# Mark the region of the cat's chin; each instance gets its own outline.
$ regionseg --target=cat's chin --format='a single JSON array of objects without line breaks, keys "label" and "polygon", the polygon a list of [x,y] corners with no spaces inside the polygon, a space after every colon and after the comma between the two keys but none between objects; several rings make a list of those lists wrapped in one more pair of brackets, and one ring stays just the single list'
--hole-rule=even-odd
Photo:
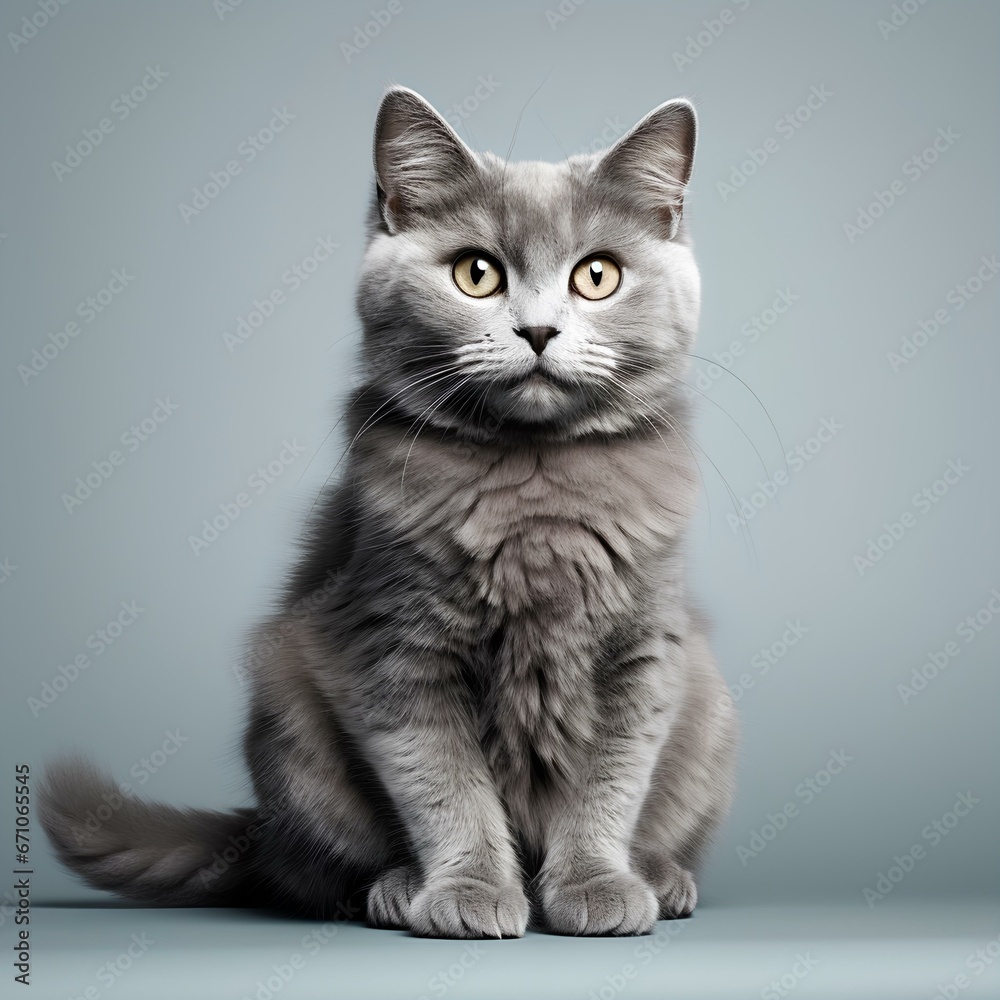
[{"label": "cat's chin", "polygon": [[507,390],[505,399],[507,414],[513,419],[527,423],[559,423],[572,418],[579,409],[579,403],[573,388],[555,377],[538,372],[534,372]]},{"label": "cat's chin", "polygon": [[503,427],[565,439],[595,434],[613,434],[631,431],[637,423],[648,419],[601,405],[595,397],[594,389],[551,373],[536,372],[509,383],[501,389],[495,385],[486,408],[494,422],[494,429]]}]

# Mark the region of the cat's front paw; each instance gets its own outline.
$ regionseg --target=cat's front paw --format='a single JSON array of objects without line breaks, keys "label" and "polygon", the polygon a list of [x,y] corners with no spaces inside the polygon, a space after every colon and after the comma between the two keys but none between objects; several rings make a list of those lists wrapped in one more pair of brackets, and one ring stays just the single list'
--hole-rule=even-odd
[{"label": "cat's front paw", "polygon": [[671,861],[663,866],[658,878],[654,883],[654,890],[659,901],[660,915],[661,919],[671,919],[687,917],[694,911],[697,901],[697,890],[694,877],[688,870]]},{"label": "cat's front paw", "polygon": [[656,895],[644,880],[631,872],[610,872],[573,884],[551,884],[543,892],[543,909],[549,928],[558,933],[576,935],[633,935],[649,933],[657,918],[659,907]]},{"label": "cat's front paw", "polygon": [[521,937],[525,932],[529,915],[529,905],[521,886],[514,884],[497,886],[479,879],[457,876],[429,879],[422,890],[413,898],[409,913],[409,925],[412,932],[423,936],[457,938],[484,938]]},{"label": "cat's front paw", "polygon": [[416,870],[403,866],[387,869],[377,878],[368,891],[367,904],[367,920],[374,927],[404,929],[410,927],[409,912],[412,898],[418,887],[418,876]]}]

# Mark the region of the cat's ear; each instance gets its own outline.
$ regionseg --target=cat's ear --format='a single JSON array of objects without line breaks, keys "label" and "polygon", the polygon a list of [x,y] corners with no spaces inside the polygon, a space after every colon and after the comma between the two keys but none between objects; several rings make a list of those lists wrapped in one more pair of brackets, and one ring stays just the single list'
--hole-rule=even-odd
[{"label": "cat's ear", "polygon": [[442,116],[417,93],[405,87],[391,87],[383,98],[377,115],[374,139],[374,157],[380,214],[389,232],[394,233],[404,226],[412,213],[440,199],[442,191],[478,169],[472,153]]},{"label": "cat's ear", "polygon": [[675,99],[660,105],[648,114],[605,153],[594,167],[596,175],[635,200],[641,210],[647,210],[661,222],[666,238],[671,239],[677,235],[682,213],[684,192],[692,171],[697,131],[697,119],[693,105],[685,99]]}]

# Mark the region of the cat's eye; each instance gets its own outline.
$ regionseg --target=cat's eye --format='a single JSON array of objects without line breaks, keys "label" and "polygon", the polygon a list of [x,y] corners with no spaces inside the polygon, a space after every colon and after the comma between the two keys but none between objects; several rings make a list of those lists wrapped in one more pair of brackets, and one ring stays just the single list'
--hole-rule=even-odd
[{"label": "cat's eye", "polygon": [[571,287],[579,294],[588,300],[598,300],[606,298],[616,291],[621,282],[621,270],[615,261],[606,255],[596,255],[585,259],[575,266],[571,275]]},{"label": "cat's eye", "polygon": [[502,290],[506,277],[500,264],[490,256],[479,251],[464,253],[453,265],[453,279],[460,290],[471,297],[484,298]]}]

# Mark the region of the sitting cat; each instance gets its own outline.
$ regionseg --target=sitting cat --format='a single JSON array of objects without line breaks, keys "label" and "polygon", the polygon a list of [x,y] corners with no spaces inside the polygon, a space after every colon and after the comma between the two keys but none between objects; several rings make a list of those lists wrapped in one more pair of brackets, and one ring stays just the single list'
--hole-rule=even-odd
[{"label": "sitting cat", "polygon": [[[322,918],[361,898],[371,923],[446,937],[521,936],[530,920],[565,935],[642,934],[659,918],[686,916],[696,904],[694,869],[731,796],[736,714],[685,591],[681,543],[697,494],[696,466],[687,440],[683,385],[699,313],[700,285],[681,208],[695,148],[696,113],[684,99],[661,104],[607,151],[558,163],[513,163],[468,148],[439,114],[410,89],[392,88],[382,100],[374,135],[376,186],[356,304],[364,324],[363,381],[347,407],[350,447],[340,484],[325,492],[282,606],[256,633],[248,660],[253,690],[244,745],[258,805],[226,814],[177,809],[117,795],[113,782],[82,761],[62,761],[49,770],[41,817],[61,859],[92,885],[160,905],[274,905]],[[112,796],[118,800],[96,827],[83,819]]]}]

